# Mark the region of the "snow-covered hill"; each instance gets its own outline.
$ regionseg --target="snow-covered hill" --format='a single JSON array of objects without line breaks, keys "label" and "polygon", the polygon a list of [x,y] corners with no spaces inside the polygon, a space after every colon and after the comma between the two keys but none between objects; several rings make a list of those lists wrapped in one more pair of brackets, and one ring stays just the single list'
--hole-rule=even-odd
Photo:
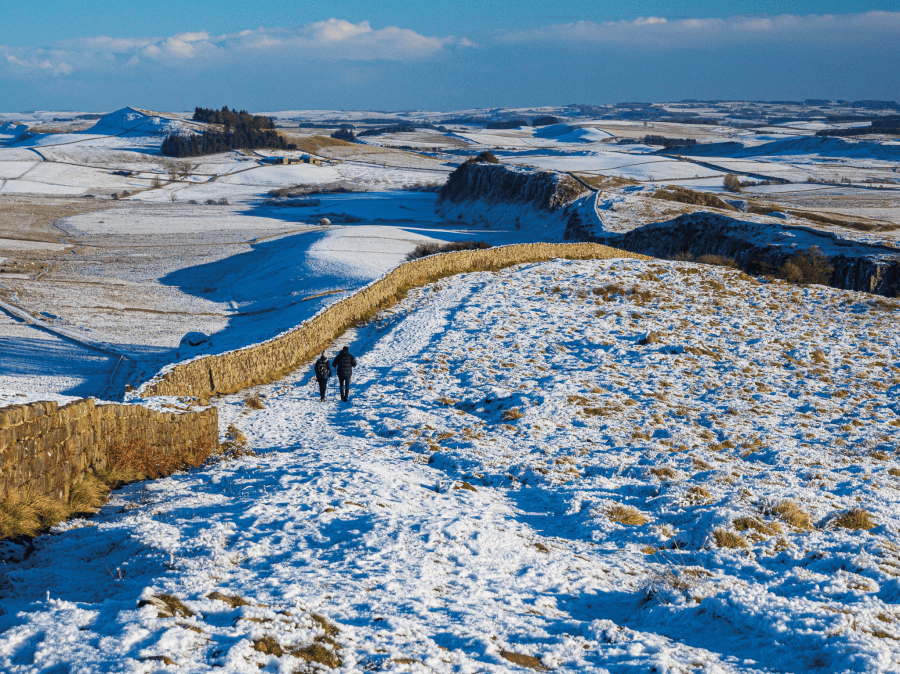
[{"label": "snow-covered hill", "polygon": [[359,360],[349,405],[314,398],[308,372],[259,389],[265,408],[251,411],[239,395],[219,401],[222,428],[232,425],[247,435],[253,454],[119,492],[98,517],[63,524],[29,550],[6,547],[29,559],[5,566],[0,624],[0,669],[5,672],[108,671],[293,672],[315,659],[346,671],[521,672],[516,662],[563,672],[806,672],[895,671],[900,665],[897,432],[898,346],[895,305],[850,292],[755,281],[736,272],[687,263],[620,261],[554,262],[455,277],[413,294],[393,312],[345,339]]}]

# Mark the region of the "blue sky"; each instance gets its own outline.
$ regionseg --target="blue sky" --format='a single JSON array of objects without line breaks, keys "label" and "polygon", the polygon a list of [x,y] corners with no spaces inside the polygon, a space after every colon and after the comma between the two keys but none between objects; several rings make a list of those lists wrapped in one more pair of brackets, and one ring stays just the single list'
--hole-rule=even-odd
[{"label": "blue sky", "polygon": [[739,2],[606,2],[595,0],[515,0],[500,3],[469,0],[314,3],[278,0],[251,3],[228,0],[109,2],[33,0],[0,5],[0,112],[33,109],[109,110],[127,105],[172,110],[227,104],[257,110],[314,108],[431,109],[701,98],[791,99],[804,98],[899,99],[900,1]]}]

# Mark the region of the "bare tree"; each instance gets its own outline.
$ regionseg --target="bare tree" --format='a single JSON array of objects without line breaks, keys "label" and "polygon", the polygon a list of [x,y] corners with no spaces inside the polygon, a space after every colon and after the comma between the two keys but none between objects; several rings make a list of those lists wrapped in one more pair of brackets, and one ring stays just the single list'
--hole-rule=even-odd
[{"label": "bare tree", "polygon": [[177,162],[171,160],[164,163],[164,167],[168,175],[168,179],[170,183],[176,181],[179,176],[179,167]]},{"label": "bare tree", "polygon": [[740,181],[736,175],[730,173],[725,176],[724,181],[724,188],[730,192],[741,193],[741,186]]}]

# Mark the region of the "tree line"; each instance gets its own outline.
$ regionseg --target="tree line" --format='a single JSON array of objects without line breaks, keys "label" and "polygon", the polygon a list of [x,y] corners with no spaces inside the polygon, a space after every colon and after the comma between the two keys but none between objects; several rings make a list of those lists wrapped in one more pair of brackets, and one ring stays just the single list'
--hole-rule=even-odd
[{"label": "tree line", "polygon": [[174,157],[189,157],[221,153],[236,149],[278,149],[289,150],[296,149],[296,145],[288,142],[276,132],[273,120],[264,116],[253,115],[243,110],[239,112],[231,110],[226,106],[219,110],[196,107],[193,120],[222,125],[223,129],[208,129],[198,134],[183,135],[172,133],[163,140],[161,151],[163,155]]}]

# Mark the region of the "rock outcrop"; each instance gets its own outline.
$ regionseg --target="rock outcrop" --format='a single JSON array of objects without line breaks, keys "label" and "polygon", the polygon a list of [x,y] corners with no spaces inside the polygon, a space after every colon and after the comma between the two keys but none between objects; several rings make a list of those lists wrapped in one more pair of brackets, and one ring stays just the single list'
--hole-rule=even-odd
[{"label": "rock outcrop", "polygon": [[450,175],[439,196],[437,209],[446,219],[472,222],[488,228],[499,226],[535,230],[548,240],[586,241],[595,224],[599,223],[593,204],[594,194],[588,189],[569,175],[485,162],[468,162],[461,165]]},{"label": "rock outcrop", "polygon": [[491,226],[526,228],[546,240],[563,240],[601,243],[616,248],[663,258],[690,254],[694,256],[716,255],[735,259],[741,267],[751,271],[778,267],[788,259],[813,246],[820,249],[834,269],[830,281],[832,287],[878,294],[891,297],[900,295],[900,250],[868,241],[849,230],[817,229],[810,226],[740,219],[745,216],[723,202],[724,210],[735,213],[735,217],[702,211],[682,215],[670,220],[637,226],[627,232],[613,232],[605,227],[597,205],[600,193],[590,191],[569,175],[499,164],[473,162],[462,165],[451,175],[441,191],[438,208],[444,217]]}]

